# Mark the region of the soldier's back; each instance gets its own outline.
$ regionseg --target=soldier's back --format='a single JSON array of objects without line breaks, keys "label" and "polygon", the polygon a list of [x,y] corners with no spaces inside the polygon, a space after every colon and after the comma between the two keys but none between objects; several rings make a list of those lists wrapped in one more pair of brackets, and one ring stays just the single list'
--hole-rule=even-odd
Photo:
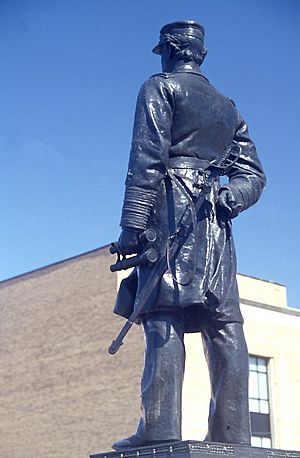
[{"label": "soldier's back", "polygon": [[178,72],[169,75],[168,79],[168,84],[172,87],[173,95],[173,105],[172,140],[170,151],[170,157],[181,156],[190,156],[211,161],[223,153],[225,149],[232,140],[236,131],[238,119],[237,111],[232,102],[213,87],[204,76],[196,73],[188,72]]}]

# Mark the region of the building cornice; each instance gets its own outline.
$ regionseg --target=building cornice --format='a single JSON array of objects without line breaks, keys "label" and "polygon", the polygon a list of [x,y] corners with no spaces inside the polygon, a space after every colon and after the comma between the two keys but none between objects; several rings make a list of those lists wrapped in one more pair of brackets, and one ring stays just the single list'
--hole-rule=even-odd
[{"label": "building cornice", "polygon": [[276,312],[295,316],[300,317],[300,310],[294,308],[286,307],[281,307],[268,304],[266,304],[260,303],[245,299],[241,299],[241,305],[248,305],[262,309],[264,309]]}]

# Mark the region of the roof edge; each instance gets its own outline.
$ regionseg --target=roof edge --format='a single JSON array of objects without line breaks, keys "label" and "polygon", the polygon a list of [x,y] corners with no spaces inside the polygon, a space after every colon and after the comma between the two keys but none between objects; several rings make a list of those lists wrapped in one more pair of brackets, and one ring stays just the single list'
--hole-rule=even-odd
[{"label": "roof edge", "polygon": [[269,304],[261,303],[245,299],[241,299],[240,303],[242,304],[240,305],[247,305],[256,307],[276,312],[295,316],[300,317],[300,309],[289,307],[290,306],[285,307],[281,307]]},{"label": "roof edge", "polygon": [[98,254],[96,253],[106,250],[108,255],[108,250],[109,244],[100,247],[96,248],[92,250],[75,255],[65,259],[54,262],[45,266],[39,267],[30,271],[25,272],[17,275],[0,281],[0,287],[10,282],[15,281],[20,279],[21,281],[24,277],[31,276],[41,275],[47,272],[44,271],[51,270],[61,267],[62,265],[82,257],[87,256],[93,256]]},{"label": "roof edge", "polygon": [[238,272],[237,275],[245,277],[250,278],[268,283],[274,284],[280,286],[286,287],[286,285],[282,283],[276,281],[268,280],[258,277],[251,275],[245,274]]}]

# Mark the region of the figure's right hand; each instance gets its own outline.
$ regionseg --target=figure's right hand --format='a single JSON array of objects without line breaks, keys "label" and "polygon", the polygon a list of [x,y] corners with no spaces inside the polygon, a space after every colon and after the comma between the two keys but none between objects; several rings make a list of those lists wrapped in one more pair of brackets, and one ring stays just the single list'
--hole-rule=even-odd
[{"label": "figure's right hand", "polygon": [[142,230],[131,228],[124,228],[122,231],[118,240],[118,246],[119,250],[122,255],[129,255],[139,253],[142,249],[140,241],[140,235],[142,232]]}]

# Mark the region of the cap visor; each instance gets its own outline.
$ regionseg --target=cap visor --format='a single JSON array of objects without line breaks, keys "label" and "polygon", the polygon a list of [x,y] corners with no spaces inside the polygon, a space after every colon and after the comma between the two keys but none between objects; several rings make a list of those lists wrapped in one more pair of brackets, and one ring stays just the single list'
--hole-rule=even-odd
[{"label": "cap visor", "polygon": [[160,45],[159,44],[155,46],[152,50],[153,53],[159,55],[160,55],[161,51],[160,49]]}]

